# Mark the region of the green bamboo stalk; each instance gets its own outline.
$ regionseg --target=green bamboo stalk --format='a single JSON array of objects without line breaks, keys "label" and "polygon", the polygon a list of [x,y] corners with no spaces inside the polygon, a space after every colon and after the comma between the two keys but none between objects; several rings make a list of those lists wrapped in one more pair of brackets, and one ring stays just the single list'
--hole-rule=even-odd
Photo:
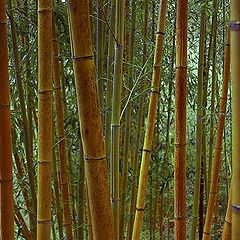
[{"label": "green bamboo stalk", "polygon": [[13,4],[12,0],[8,0],[9,13],[11,28],[12,40],[13,48],[14,60],[16,75],[17,85],[19,97],[20,106],[23,123],[24,135],[24,140],[26,153],[27,167],[28,171],[29,183],[31,191],[33,210],[34,214],[36,215],[37,206],[37,202],[35,186],[35,179],[34,177],[35,173],[33,160],[31,150],[30,136],[29,125],[27,117],[27,112],[25,104],[25,100],[22,81],[20,64],[20,60],[17,41],[16,22],[15,24],[14,11]]},{"label": "green bamboo stalk", "polygon": [[207,240],[210,239],[211,235],[210,236],[211,230],[211,226],[213,215],[214,208],[216,197],[217,192],[219,175],[220,171],[221,162],[222,146],[222,139],[224,128],[226,108],[227,97],[229,77],[230,73],[230,52],[229,37],[229,33],[228,31],[225,53],[224,64],[223,77],[223,81],[222,94],[220,100],[220,110],[218,118],[217,136],[216,137],[215,147],[214,160],[212,168],[211,185],[210,187],[209,198],[206,217],[204,228],[204,231],[203,240]]},{"label": "green bamboo stalk", "polygon": [[196,141],[196,175],[194,187],[194,193],[193,214],[191,234],[191,240],[195,240],[196,238],[197,225],[199,213],[199,206],[200,188],[201,170],[202,148],[202,123],[203,115],[202,111],[203,101],[203,93],[204,63],[205,41],[205,36],[206,8],[207,1],[206,0],[202,0],[201,3],[201,11],[200,34],[199,52],[198,73],[198,87],[197,110],[197,118]]},{"label": "green bamboo stalk", "polygon": [[113,83],[112,82],[113,76],[112,78],[113,73],[114,53],[114,40],[115,24],[116,4],[116,0],[112,0],[111,3],[111,16],[109,34],[108,46],[107,67],[107,83],[106,104],[106,108],[105,131],[105,146],[108,165],[111,165],[110,161],[110,157],[111,137],[111,112]]},{"label": "green bamboo stalk", "polygon": [[213,14],[213,18],[212,22],[214,23],[214,27],[212,39],[213,43],[212,62],[212,79],[211,98],[211,109],[210,128],[209,147],[209,156],[208,167],[209,165],[208,174],[208,189],[210,190],[211,182],[212,162],[213,156],[214,132],[214,123],[215,107],[216,91],[217,71],[217,51],[217,39],[216,35],[217,31],[217,16],[218,4],[217,0],[214,0],[213,5],[213,9],[215,9],[214,13]]},{"label": "green bamboo stalk", "polygon": [[[128,164],[130,143],[131,125],[132,103],[131,99],[128,103],[125,115],[125,133],[123,163],[122,169],[121,199],[120,220],[120,239],[123,239],[124,235],[124,222],[125,218],[126,200],[128,177]],[[135,0],[131,0],[131,30],[129,48],[129,58],[128,60],[131,65],[129,68],[128,75],[129,76],[127,88],[132,89],[133,85],[134,69],[133,65],[134,63],[135,41],[135,36],[136,14],[136,4]]]},{"label": "green bamboo stalk", "polygon": [[120,188],[119,167],[119,154],[120,132],[120,118],[121,102],[122,80],[123,55],[124,48],[123,46],[124,38],[124,1],[118,0],[116,2],[116,33],[117,41],[115,47],[114,72],[112,102],[111,130],[111,148],[112,176],[112,203],[114,226],[114,233],[115,239],[119,239],[119,227],[120,211],[120,207],[119,203],[120,197],[119,186]]},{"label": "green bamboo stalk", "polygon": [[[136,195],[137,191],[136,187],[137,181],[138,159],[139,153],[139,148],[142,136],[142,130],[144,114],[143,112],[144,110],[144,96],[142,95],[141,94],[139,108],[137,117],[137,121],[136,138],[135,151],[133,155],[132,167],[131,186],[131,191],[130,212],[130,217],[128,229],[127,234],[127,238],[128,240],[132,239],[132,234],[134,221],[136,204]],[[148,28],[149,4],[149,0],[145,0],[145,11],[144,16],[143,37],[143,51],[142,66],[144,67],[147,60],[147,42]],[[141,83],[141,90],[142,92],[145,88],[145,84],[146,86],[144,79]]]},{"label": "green bamboo stalk", "polygon": [[58,143],[58,147],[60,166],[60,182],[62,194],[63,206],[64,219],[64,223],[66,230],[66,236],[67,240],[73,239],[72,228],[72,221],[70,209],[69,198],[69,191],[67,171],[67,161],[66,144],[65,137],[64,122],[63,109],[61,89],[60,71],[60,67],[58,53],[57,39],[56,32],[56,28],[54,19],[53,18],[52,35],[53,57],[53,72],[55,88],[56,107],[57,127],[57,134],[59,142]]}]

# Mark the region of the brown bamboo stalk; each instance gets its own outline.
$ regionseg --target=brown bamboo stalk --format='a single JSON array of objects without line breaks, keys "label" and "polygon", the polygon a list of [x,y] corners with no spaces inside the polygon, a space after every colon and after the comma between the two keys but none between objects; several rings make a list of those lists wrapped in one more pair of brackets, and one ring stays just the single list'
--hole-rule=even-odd
[{"label": "brown bamboo stalk", "polygon": [[0,2],[0,56],[0,59],[0,121],[0,227],[0,235],[3,240],[14,240],[14,211],[13,188],[12,159],[12,146],[11,125],[10,102],[10,93],[8,75],[8,54],[7,37],[6,14],[6,4],[5,0]]},{"label": "brown bamboo stalk", "polygon": [[73,47],[73,62],[77,95],[81,135],[83,145],[85,164],[85,171],[86,175],[91,216],[92,217],[93,235],[94,239],[113,239],[113,229],[112,214],[110,202],[110,197],[108,185],[107,168],[106,156],[104,146],[102,128],[101,113],[99,107],[95,81],[95,66],[93,57],[91,32],[89,10],[89,4],[88,0],[79,1],[75,0],[69,0],[69,14],[71,23]]},{"label": "brown bamboo stalk", "polygon": [[38,189],[37,222],[37,240],[49,240],[51,231],[51,203],[52,191],[51,187],[52,159],[52,96],[53,89],[52,76],[52,0],[38,0],[38,52],[39,50],[38,59],[39,64],[38,69],[38,134]]},{"label": "brown bamboo stalk", "polygon": [[177,9],[176,28],[177,32],[176,39],[176,88],[175,92],[176,96],[175,121],[175,150],[174,154],[175,158],[174,179],[174,214],[175,222],[174,220],[175,240],[182,240],[186,239],[186,103],[187,81],[187,22],[188,0],[177,0]]}]

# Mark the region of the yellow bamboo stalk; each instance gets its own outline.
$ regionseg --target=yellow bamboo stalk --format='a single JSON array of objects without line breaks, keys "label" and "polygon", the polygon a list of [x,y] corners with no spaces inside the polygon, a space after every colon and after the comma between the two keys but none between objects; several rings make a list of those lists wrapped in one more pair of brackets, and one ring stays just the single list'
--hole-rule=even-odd
[{"label": "yellow bamboo stalk", "polygon": [[149,162],[150,160],[153,141],[154,131],[156,119],[159,94],[161,71],[161,65],[163,48],[164,36],[165,24],[167,4],[167,0],[161,0],[160,5],[159,13],[158,28],[156,36],[156,46],[154,60],[154,66],[153,70],[152,81],[149,106],[148,113],[146,130],[145,134],[143,152],[142,157],[140,174],[139,178],[138,189],[135,218],[134,222],[132,239],[136,240],[140,239],[141,230],[142,228],[143,220],[145,205],[145,197],[147,185],[148,173]]},{"label": "yellow bamboo stalk", "polygon": [[13,190],[13,185],[12,162],[12,144],[11,127],[10,104],[10,93],[8,77],[8,56],[7,37],[6,14],[6,4],[5,0],[0,1],[0,65],[0,235],[2,240],[14,240],[14,213]]},{"label": "yellow bamboo stalk", "polygon": [[174,174],[174,213],[175,219],[174,223],[175,239],[178,240],[182,240],[186,239],[186,105],[187,71],[187,22],[188,0],[177,0],[177,6],[176,29],[177,30],[176,41],[176,95],[175,99],[176,103],[175,118],[175,146],[174,155],[175,159]]},{"label": "yellow bamboo stalk", "polygon": [[230,19],[231,35],[231,57],[232,89],[232,204],[231,202],[232,208],[232,239],[235,240],[239,239],[240,233],[240,156],[239,152],[240,140],[240,126],[239,128],[240,120],[240,113],[239,109],[240,99],[240,83],[239,79],[240,73],[240,57],[239,59],[240,53],[240,5],[238,0],[231,0],[231,15]]},{"label": "yellow bamboo stalk", "polygon": [[67,170],[67,161],[66,146],[64,126],[63,106],[62,99],[61,88],[60,77],[61,79],[60,70],[60,66],[58,56],[58,51],[56,31],[54,20],[53,19],[52,31],[52,35],[53,57],[53,71],[55,87],[56,106],[57,126],[57,131],[59,143],[58,149],[59,153],[60,167],[60,175],[61,187],[63,203],[64,219],[64,223],[66,230],[66,236],[67,240],[73,239],[72,230],[72,221],[70,208],[69,201],[69,190]]},{"label": "yellow bamboo stalk", "polygon": [[38,88],[39,92],[38,99],[39,99],[38,106],[38,175],[38,187],[37,220],[37,240],[49,240],[51,231],[51,193],[52,151],[52,88],[53,90],[52,81],[52,0],[38,0],[38,50],[39,48],[38,60],[39,64],[38,69]]},{"label": "yellow bamboo stalk", "polygon": [[222,240],[231,240],[232,219],[231,204],[231,189],[230,187],[229,196],[227,210],[225,218],[224,227],[223,229]]},{"label": "yellow bamboo stalk", "polygon": [[89,0],[84,0],[80,1],[76,0],[69,0],[69,13],[72,33],[73,51],[73,62],[77,95],[81,135],[83,146],[88,194],[91,216],[92,220],[93,234],[93,239],[106,239],[113,240],[113,229],[112,214],[110,202],[110,197],[108,183],[107,164],[103,138],[101,114],[98,101],[95,79],[95,66],[93,56],[89,9]]},{"label": "yellow bamboo stalk", "polygon": [[214,208],[216,200],[216,198],[218,190],[218,184],[219,176],[221,165],[222,143],[222,139],[223,135],[225,119],[226,107],[227,99],[228,85],[230,74],[230,39],[229,30],[228,32],[226,46],[224,60],[225,58],[224,64],[223,81],[222,94],[220,100],[220,110],[218,118],[218,123],[216,140],[215,145],[214,161],[213,161],[211,181],[209,196],[209,200],[208,202],[206,218],[204,227],[203,240],[207,240],[211,238],[211,226],[213,218]]}]

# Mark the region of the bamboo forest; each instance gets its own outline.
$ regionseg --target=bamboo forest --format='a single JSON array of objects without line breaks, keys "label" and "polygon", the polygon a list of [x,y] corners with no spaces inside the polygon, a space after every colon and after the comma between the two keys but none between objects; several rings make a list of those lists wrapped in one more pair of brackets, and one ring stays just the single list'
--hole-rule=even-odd
[{"label": "bamboo forest", "polygon": [[0,240],[191,240],[240,240],[240,0],[13,0],[0,0]]}]

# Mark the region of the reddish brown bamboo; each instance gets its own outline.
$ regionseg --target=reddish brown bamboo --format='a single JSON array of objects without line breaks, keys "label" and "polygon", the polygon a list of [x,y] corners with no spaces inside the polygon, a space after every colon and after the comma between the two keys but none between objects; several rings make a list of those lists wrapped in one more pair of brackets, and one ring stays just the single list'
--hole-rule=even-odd
[{"label": "reddish brown bamboo", "polygon": [[9,101],[10,93],[8,77],[8,55],[7,38],[6,15],[6,4],[5,0],[1,0],[0,3],[0,235],[2,240],[14,240],[14,213],[13,190],[12,160],[12,146],[11,127],[10,104],[10,99]]}]

